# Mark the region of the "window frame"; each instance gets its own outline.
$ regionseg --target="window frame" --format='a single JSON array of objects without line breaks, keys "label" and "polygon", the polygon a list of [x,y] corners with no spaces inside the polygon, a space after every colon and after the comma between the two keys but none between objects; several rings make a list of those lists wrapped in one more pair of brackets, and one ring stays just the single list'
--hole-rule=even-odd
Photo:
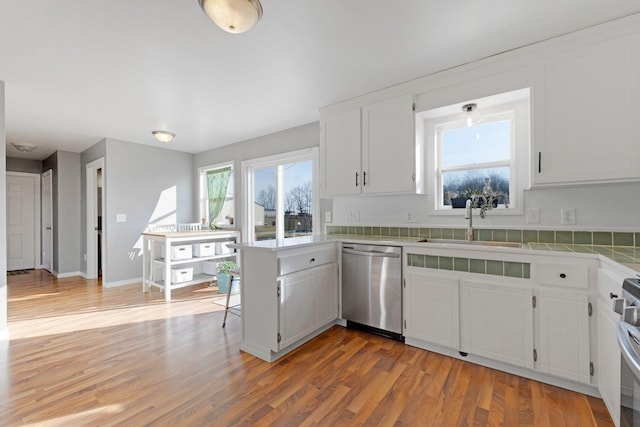
[{"label": "window frame", "polygon": [[[514,191],[516,186],[513,184],[517,181],[515,167],[515,112],[512,108],[498,113],[477,115],[482,119],[477,125],[487,124],[492,122],[509,121],[509,159],[507,160],[467,164],[460,164],[453,166],[443,167],[442,164],[442,134],[447,131],[467,127],[466,117],[461,118],[457,117],[451,121],[444,120],[434,123],[435,139],[435,152],[436,162],[435,166],[436,182],[435,192],[436,206],[436,210],[451,210],[451,205],[444,205],[443,182],[443,173],[450,172],[467,171],[500,167],[509,167],[509,206],[513,205],[511,195]],[[497,209],[507,209],[503,205],[499,205]]]},{"label": "window frame", "polygon": [[229,228],[233,228],[237,227],[237,222],[238,218],[237,211],[238,207],[236,202],[237,198],[236,173],[235,161],[229,161],[225,162],[219,163],[213,165],[203,166],[198,168],[198,173],[197,177],[198,181],[197,211],[201,223],[205,217],[210,224],[210,220],[208,217],[208,207],[206,203],[208,200],[208,192],[206,184],[206,173],[211,170],[222,169],[228,167],[232,168],[231,174],[232,180],[231,186],[232,190],[232,194],[233,208],[232,208],[234,223],[232,224],[219,224],[218,227],[222,229]]},{"label": "window frame", "polygon": [[282,184],[281,166],[285,164],[306,161],[312,161],[312,213],[312,235],[317,234],[320,208],[319,187],[319,151],[317,147],[306,149],[242,161],[243,201],[243,219],[242,230],[245,242],[253,242],[255,226],[253,215],[253,204],[255,199],[253,173],[257,169],[269,168],[273,167],[279,169],[276,179],[277,186],[276,191],[276,240],[284,239],[284,217],[283,213],[285,196],[280,189]]},{"label": "window frame", "polygon": [[[462,105],[472,102],[477,102],[479,113],[476,117],[484,119],[480,124],[497,117],[513,114],[510,131],[511,135],[511,155],[509,208],[492,209],[490,216],[515,215],[523,215],[523,198],[524,190],[529,188],[530,178],[530,100],[529,89],[525,88],[472,101],[467,101],[443,107],[417,113],[425,142],[425,155],[427,186],[431,195],[427,208],[429,215],[442,216],[461,216],[465,214],[464,209],[456,209],[443,205],[442,188],[442,176],[439,170],[441,164],[437,147],[436,126],[443,126],[448,124],[454,127],[466,126],[467,114],[461,111]],[[487,161],[484,166],[490,165]]]}]

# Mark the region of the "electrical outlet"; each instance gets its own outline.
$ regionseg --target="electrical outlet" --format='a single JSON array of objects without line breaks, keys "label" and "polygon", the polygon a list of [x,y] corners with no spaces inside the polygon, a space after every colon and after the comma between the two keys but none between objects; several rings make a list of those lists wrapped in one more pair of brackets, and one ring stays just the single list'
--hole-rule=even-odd
[{"label": "electrical outlet", "polygon": [[565,209],[561,209],[561,224],[566,225],[575,225],[576,223],[576,209],[574,208],[563,208]]},{"label": "electrical outlet", "polygon": [[539,208],[528,208],[527,211],[526,218],[526,222],[529,224],[538,224],[540,221],[540,212]]},{"label": "electrical outlet", "polygon": [[125,222],[127,221],[127,217],[126,214],[119,213],[117,214],[116,215],[116,222]]},{"label": "electrical outlet", "polygon": [[332,221],[332,212],[330,211],[326,211],[325,214],[325,223],[331,223]]},{"label": "electrical outlet", "polygon": [[418,217],[417,212],[411,211],[413,212],[408,212],[407,217],[407,221],[410,223],[415,223],[418,221]]}]

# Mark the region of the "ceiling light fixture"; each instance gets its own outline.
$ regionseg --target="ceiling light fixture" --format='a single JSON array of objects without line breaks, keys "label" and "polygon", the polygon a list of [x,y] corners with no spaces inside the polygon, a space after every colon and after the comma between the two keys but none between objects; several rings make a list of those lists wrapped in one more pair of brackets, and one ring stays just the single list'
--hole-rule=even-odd
[{"label": "ceiling light fixture", "polygon": [[11,141],[11,145],[17,150],[24,153],[28,153],[34,151],[37,147],[36,145],[30,144],[17,144]]},{"label": "ceiling light fixture", "polygon": [[167,143],[171,141],[175,136],[175,134],[171,132],[160,130],[155,130],[151,132],[157,141],[163,143]]},{"label": "ceiling light fixture", "polygon": [[477,123],[479,121],[476,119],[477,113],[476,115],[477,105],[476,103],[469,103],[462,106],[462,111],[467,114],[466,122],[467,126],[471,126]]},{"label": "ceiling light fixture", "polygon": [[200,6],[206,15],[218,26],[225,31],[236,34],[245,32],[252,28],[262,17],[263,10],[259,0],[198,0]]}]

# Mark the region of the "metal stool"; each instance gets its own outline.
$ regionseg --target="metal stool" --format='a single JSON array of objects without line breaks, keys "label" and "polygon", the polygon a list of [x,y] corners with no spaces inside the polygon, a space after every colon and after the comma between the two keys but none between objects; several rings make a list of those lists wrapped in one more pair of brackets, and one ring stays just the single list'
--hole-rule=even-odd
[{"label": "metal stool", "polygon": [[[225,307],[225,312],[223,320],[222,327],[224,328],[226,324],[227,314],[230,312],[239,316],[241,315],[238,306],[229,306],[232,289],[233,281],[234,277],[238,277],[240,279],[241,275],[239,269],[234,269],[229,272],[229,282],[227,291],[227,295]],[[238,284],[241,286],[241,279]]]}]

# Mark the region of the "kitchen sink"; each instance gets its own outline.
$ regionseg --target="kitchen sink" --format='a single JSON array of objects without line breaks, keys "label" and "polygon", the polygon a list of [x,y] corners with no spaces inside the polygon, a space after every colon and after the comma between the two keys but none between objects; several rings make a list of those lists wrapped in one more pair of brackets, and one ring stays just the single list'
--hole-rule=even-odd
[{"label": "kitchen sink", "polygon": [[431,238],[427,239],[419,240],[420,243],[430,243],[453,244],[458,244],[471,245],[482,246],[501,247],[522,248],[522,243],[516,242],[492,241],[474,241],[451,239],[446,239]]}]

